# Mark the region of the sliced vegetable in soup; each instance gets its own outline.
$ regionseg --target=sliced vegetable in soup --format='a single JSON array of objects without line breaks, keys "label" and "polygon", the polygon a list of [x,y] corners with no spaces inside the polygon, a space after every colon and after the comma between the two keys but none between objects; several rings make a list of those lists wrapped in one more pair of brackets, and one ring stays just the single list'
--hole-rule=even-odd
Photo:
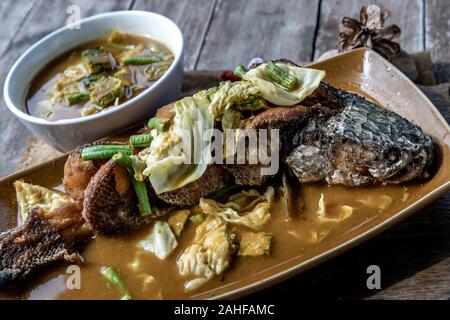
[{"label": "sliced vegetable in soup", "polygon": [[136,96],[164,75],[173,62],[173,54],[160,43],[147,37],[121,33],[117,30],[113,30],[107,38],[92,42],[71,51],[45,66],[32,82],[27,101],[28,112],[32,115],[53,121],[63,119],[67,119],[91,115],[121,104]]}]

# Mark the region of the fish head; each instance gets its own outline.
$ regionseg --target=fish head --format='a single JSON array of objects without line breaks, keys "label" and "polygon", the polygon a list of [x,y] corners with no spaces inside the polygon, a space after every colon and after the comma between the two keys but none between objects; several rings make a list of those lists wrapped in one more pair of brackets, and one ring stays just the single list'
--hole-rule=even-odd
[{"label": "fish head", "polygon": [[398,183],[408,181],[421,175],[431,160],[433,153],[433,141],[431,137],[425,134],[420,128],[396,113],[372,104],[359,104],[355,103],[343,109],[345,110],[329,121],[329,134],[336,139],[344,141],[343,145],[348,144],[352,146],[351,151],[355,168],[364,168],[367,172],[367,178],[373,182]]}]

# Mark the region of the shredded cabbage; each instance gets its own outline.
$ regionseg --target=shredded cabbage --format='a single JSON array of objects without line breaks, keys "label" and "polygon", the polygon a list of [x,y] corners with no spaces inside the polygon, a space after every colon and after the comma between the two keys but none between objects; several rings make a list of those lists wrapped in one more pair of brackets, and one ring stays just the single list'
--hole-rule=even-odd
[{"label": "shredded cabbage", "polygon": [[275,192],[273,187],[268,186],[264,194],[260,194],[257,190],[253,189],[248,191],[243,191],[230,197],[227,203],[223,204],[211,199],[200,199],[199,207],[208,214],[219,217],[230,223],[242,225],[255,230],[261,229],[264,224],[270,219],[270,208],[273,201]]},{"label": "shredded cabbage", "polygon": [[300,85],[296,89],[289,91],[273,82],[266,74],[265,71],[266,63],[248,71],[243,77],[243,79],[249,81],[254,85],[258,87],[263,98],[272,103],[279,106],[292,106],[299,103],[316,90],[322,80],[326,75],[325,71],[308,68],[303,68],[283,63],[276,63],[276,65],[285,70],[296,77]]},{"label": "shredded cabbage", "polygon": [[233,105],[247,99],[255,97],[260,97],[261,95],[259,88],[250,82],[244,81],[239,81],[233,82],[227,81],[221,83],[218,89],[214,94],[211,102],[209,107],[211,115],[216,119],[220,119],[224,112],[228,109]]},{"label": "shredded cabbage", "polygon": [[208,216],[205,220],[196,230],[196,235],[192,244],[186,248],[177,260],[177,264],[180,275],[185,277],[194,276],[195,278],[185,282],[185,290],[195,290],[215,276],[221,274],[229,267],[232,254],[234,254],[236,250],[234,242],[235,235],[226,231],[227,226],[225,222],[218,217]]}]

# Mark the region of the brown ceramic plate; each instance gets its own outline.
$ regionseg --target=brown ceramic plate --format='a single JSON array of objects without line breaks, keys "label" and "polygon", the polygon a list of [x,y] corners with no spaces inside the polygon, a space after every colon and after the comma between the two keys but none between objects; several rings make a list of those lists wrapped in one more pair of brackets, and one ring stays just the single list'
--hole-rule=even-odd
[{"label": "brown ceramic plate", "polygon": [[[309,66],[327,71],[326,81],[337,87],[359,93],[376,102],[396,112],[422,127],[425,131],[433,136],[440,147],[442,155],[442,161],[438,170],[432,179],[421,186],[420,191],[411,196],[404,204],[403,209],[393,213],[381,213],[366,223],[360,225],[341,235],[334,237],[332,241],[325,241],[313,249],[298,255],[294,254],[290,258],[250,276],[242,278],[231,283],[197,295],[192,298],[234,298],[248,294],[294,276],[323,262],[365,241],[387,229],[428,205],[450,189],[450,128],[445,120],[434,106],[417,87],[396,68],[371,50],[358,49]],[[11,182],[22,178],[28,182],[49,186],[59,185],[62,181],[63,167],[67,156],[62,156],[57,159],[15,174],[0,180],[0,231],[15,226],[16,222],[16,210],[15,193]]]}]

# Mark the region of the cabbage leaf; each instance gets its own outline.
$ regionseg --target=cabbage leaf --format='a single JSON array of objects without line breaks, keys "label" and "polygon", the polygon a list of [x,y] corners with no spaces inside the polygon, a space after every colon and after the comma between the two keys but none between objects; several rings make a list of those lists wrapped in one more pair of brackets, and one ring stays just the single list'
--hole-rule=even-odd
[{"label": "cabbage leaf", "polygon": [[248,81],[259,88],[260,91],[263,98],[272,103],[279,106],[292,106],[298,104],[317,89],[321,81],[326,75],[325,71],[308,68],[303,68],[283,63],[274,63],[278,66],[296,77],[299,84],[297,88],[290,91],[275,83],[269,78],[265,72],[266,63],[248,71],[243,77],[243,79]]},{"label": "cabbage leaf", "polygon": [[139,157],[147,164],[143,174],[148,177],[156,193],[158,194],[180,188],[196,180],[202,176],[211,160],[211,155],[210,148],[214,119],[208,111],[209,100],[205,97],[186,97],[174,103],[173,110],[175,114],[172,124],[168,130],[164,132],[151,131],[154,138],[150,146],[139,153]]},{"label": "cabbage leaf", "polygon": [[163,260],[173,252],[178,245],[178,243],[168,223],[163,221],[157,220],[154,225],[150,235],[147,239],[143,240],[138,243],[138,246],[144,250],[154,253],[158,259]]}]

